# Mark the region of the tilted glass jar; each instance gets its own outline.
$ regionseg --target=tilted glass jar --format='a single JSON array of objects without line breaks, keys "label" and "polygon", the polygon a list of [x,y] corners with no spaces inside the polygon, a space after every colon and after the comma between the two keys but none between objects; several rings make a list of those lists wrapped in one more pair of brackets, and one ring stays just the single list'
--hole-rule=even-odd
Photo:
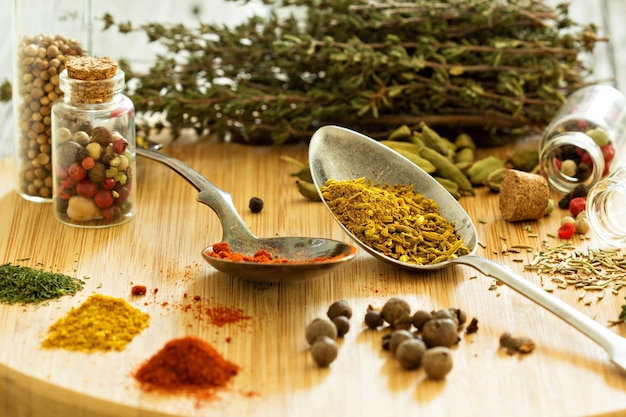
[{"label": "tilted glass jar", "polygon": [[70,57],[88,55],[91,49],[92,19],[91,0],[13,0],[13,70],[12,97],[14,136],[14,162],[16,177],[16,189],[19,195],[30,201],[41,202],[52,202],[51,122],[51,106],[62,94],[59,85],[59,75]]},{"label": "tilted glass jar", "polygon": [[134,214],[135,148],[135,112],[133,102],[122,93],[125,85],[125,76],[115,61],[109,58],[80,57],[69,60],[66,69],[60,74],[60,86],[64,93],[63,99],[53,104],[52,115],[53,207],[56,218],[66,224],[79,227],[105,227],[122,224],[132,219]]},{"label": "tilted glass jar", "polygon": [[591,85],[578,90],[568,97],[566,102],[557,113],[543,134],[539,146],[539,155],[542,172],[552,189],[562,193],[568,193],[581,184],[590,187],[611,172],[611,163],[615,154],[624,146],[626,131],[626,96],[616,89],[607,85]]},{"label": "tilted glass jar", "polygon": [[592,187],[587,197],[587,217],[594,232],[600,239],[611,246],[620,247],[626,247],[626,166],[620,166],[606,178],[602,179]]}]

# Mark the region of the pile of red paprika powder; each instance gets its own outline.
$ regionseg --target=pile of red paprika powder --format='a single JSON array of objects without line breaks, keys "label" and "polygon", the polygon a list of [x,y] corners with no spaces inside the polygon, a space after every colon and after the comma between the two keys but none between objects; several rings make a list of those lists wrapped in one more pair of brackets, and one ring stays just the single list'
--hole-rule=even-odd
[{"label": "pile of red paprika powder", "polygon": [[167,393],[209,393],[218,388],[225,387],[229,380],[239,372],[239,366],[227,360],[209,343],[199,338],[192,336],[186,336],[181,338],[171,340],[160,350],[138,368],[133,376],[140,384],[142,389],[149,391],[157,391]]}]

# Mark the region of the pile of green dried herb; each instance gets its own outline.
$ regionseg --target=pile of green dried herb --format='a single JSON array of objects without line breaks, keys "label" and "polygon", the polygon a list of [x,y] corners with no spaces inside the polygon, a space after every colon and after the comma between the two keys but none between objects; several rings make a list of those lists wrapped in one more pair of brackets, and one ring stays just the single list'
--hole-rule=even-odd
[{"label": "pile of green dried herb", "polygon": [[[129,93],[139,113],[164,115],[166,123],[176,137],[182,129],[191,128],[199,134],[213,133],[217,136],[256,144],[279,143],[308,138],[323,124],[339,124],[361,131],[375,138],[383,138],[402,124],[414,128],[423,122],[435,127],[456,128],[482,132],[476,138],[479,144],[502,143],[544,128],[568,95],[588,83],[585,54],[592,53],[597,41],[604,41],[594,24],[582,25],[570,19],[567,3],[552,7],[539,0],[460,0],[388,2],[381,0],[264,0],[275,11],[268,17],[255,16],[235,27],[199,22],[197,27],[174,24],[149,23],[136,27],[127,22],[117,22],[112,15],[104,15],[105,30],[114,26],[122,33],[144,31],[149,41],[159,43],[163,50],[147,72],[135,74],[127,64],[123,66],[130,84],[137,87]],[[157,126],[150,126],[138,121],[144,135]],[[292,10],[297,5],[298,16],[281,17]]]},{"label": "pile of green dried herb", "polygon": [[73,295],[84,288],[84,281],[79,279],[58,273],[24,266],[14,265],[10,263],[0,265],[0,302],[8,304],[38,304],[42,302],[68,295]]}]

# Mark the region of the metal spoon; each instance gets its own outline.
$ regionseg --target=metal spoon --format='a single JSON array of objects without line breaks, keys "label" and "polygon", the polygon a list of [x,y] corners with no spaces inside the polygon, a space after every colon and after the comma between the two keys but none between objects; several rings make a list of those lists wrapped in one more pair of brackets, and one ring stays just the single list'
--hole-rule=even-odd
[{"label": "metal spoon", "polygon": [[[176,158],[152,150],[137,148],[135,152],[139,155],[157,161],[173,169],[195,187],[200,192],[196,200],[207,205],[219,216],[223,231],[222,242],[228,242],[233,251],[252,256],[257,250],[265,249],[275,258],[289,259],[289,263],[265,263],[234,261],[212,257],[212,245],[202,251],[203,258],[216,269],[231,276],[256,281],[274,282],[293,281],[313,277],[345,263],[356,255],[356,247],[350,244],[328,239],[308,237],[285,237],[259,238],[253,235],[235,208],[230,194],[218,188],[195,170]],[[315,258],[333,258],[326,261],[315,261]]]},{"label": "metal spoon", "polygon": [[333,126],[321,127],[313,136],[309,146],[309,162],[314,182],[318,190],[329,179],[341,180],[363,178],[369,179],[375,184],[413,184],[415,191],[436,201],[439,205],[442,216],[455,223],[457,232],[464,240],[471,253],[467,255],[432,265],[417,265],[404,263],[386,256],[359,241],[356,237],[335,218],[345,232],[349,234],[358,245],[371,254],[386,262],[409,270],[424,271],[448,267],[457,264],[468,265],[488,276],[495,278],[554,314],[596,342],[607,351],[611,360],[622,369],[626,371],[626,340],[559,299],[547,293],[514,273],[508,268],[493,261],[474,255],[477,245],[477,235],[476,230],[468,214],[456,200],[434,179],[427,173],[408,160],[386,146],[364,135],[344,128]]}]

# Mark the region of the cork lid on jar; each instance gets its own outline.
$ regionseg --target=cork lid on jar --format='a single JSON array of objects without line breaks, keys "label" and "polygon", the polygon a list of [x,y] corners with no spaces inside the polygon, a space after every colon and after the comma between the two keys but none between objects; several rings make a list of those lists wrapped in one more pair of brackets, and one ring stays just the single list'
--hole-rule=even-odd
[{"label": "cork lid on jar", "polygon": [[83,56],[70,58],[67,62],[65,70],[60,75],[60,86],[62,91],[67,95],[70,102],[77,104],[99,104],[106,103],[112,100],[115,93],[120,92],[124,87],[125,82],[124,77],[124,73],[119,69],[117,61],[109,57],[98,57]]},{"label": "cork lid on jar", "polygon": [[95,57],[83,56],[85,57],[76,57],[69,59],[66,65],[68,72],[68,76],[73,79],[88,81],[95,81],[106,80],[114,77],[118,68],[118,64],[116,60],[106,57],[99,58]]}]

